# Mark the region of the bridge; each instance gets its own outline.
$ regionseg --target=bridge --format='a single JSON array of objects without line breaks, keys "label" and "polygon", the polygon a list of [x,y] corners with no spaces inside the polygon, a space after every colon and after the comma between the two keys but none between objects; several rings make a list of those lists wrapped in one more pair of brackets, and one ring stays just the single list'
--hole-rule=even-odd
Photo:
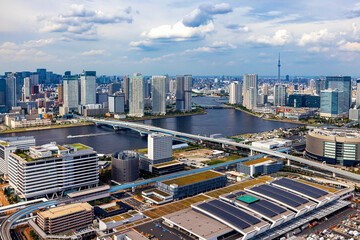
[{"label": "bridge", "polygon": [[87,119],[91,122],[103,124],[116,125],[123,128],[127,128],[131,129],[135,128],[153,132],[159,132],[169,134],[175,137],[180,137],[188,139],[196,140],[201,142],[206,141],[220,144],[224,146],[233,146],[245,149],[249,149],[252,153],[257,152],[278,157],[286,159],[293,161],[323,170],[336,174],[343,176],[356,181],[360,181],[360,175],[330,166],[326,165],[326,164],[298,157],[281,152],[263,148],[255,147],[246,144],[238,143],[225,139],[217,139],[204,136],[197,135],[175,131],[173,130],[165,129],[141,123],[118,121],[99,119]]}]

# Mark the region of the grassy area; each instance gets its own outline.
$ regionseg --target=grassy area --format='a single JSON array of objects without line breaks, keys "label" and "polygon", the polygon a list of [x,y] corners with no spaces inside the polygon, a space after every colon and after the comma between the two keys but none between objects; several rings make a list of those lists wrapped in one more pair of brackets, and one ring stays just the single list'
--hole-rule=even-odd
[{"label": "grassy area", "polygon": [[236,155],[229,155],[231,156],[227,156],[220,158],[214,159],[207,161],[202,162],[206,164],[209,165],[214,165],[227,162],[229,161],[233,161],[241,158],[240,156]]},{"label": "grassy area", "polygon": [[91,149],[91,148],[87,146],[80,143],[75,143],[77,144],[70,144],[68,145],[74,147],[79,151],[86,150]]},{"label": "grassy area", "polygon": [[161,167],[175,164],[182,163],[179,161],[175,160],[173,161],[167,162],[156,164],[155,163],[154,167]]},{"label": "grassy area", "polygon": [[12,129],[2,130],[1,129],[0,134],[5,133],[6,133],[25,132],[30,131],[44,130],[60,128],[73,127],[90,125],[94,125],[93,123],[89,122],[83,122],[79,123],[63,124],[55,125],[43,126],[24,128]]},{"label": "grassy area", "polygon": [[179,186],[182,186],[210,179],[217,177],[222,176],[222,174],[212,171],[207,171],[203,172],[186,176],[173,179],[162,182],[167,185],[176,184]]},{"label": "grassy area", "polygon": [[148,150],[147,148],[142,148],[144,149],[140,149],[134,150],[140,154],[145,154],[149,151]]}]

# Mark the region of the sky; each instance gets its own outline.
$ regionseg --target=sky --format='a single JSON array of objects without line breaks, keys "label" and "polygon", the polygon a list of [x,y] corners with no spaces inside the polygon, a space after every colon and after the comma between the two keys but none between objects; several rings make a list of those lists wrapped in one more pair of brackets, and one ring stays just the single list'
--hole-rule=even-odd
[{"label": "sky", "polygon": [[61,73],[69,69],[74,73],[79,73],[83,70],[96,70],[98,75],[121,75],[139,72],[145,75],[180,74],[207,75],[227,75],[238,76],[248,73],[271,76],[277,75],[277,58],[281,53],[281,75],[301,76],[349,75],[358,77],[360,66],[360,2],[351,0],[303,0],[299,1],[277,0],[259,0],[245,1],[241,0],[219,1],[171,0],[71,0],[0,0],[0,7],[0,73],[7,71],[34,71],[38,68],[46,68],[50,71]]}]

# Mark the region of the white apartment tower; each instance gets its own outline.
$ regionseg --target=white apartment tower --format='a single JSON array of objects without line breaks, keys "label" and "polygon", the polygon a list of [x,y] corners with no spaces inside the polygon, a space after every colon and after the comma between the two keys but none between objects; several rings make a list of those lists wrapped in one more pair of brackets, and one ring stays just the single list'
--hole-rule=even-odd
[{"label": "white apartment tower", "polygon": [[152,113],[154,114],[165,115],[166,113],[166,90],[167,76],[153,76],[152,79],[151,89],[152,109]]},{"label": "white apartment tower", "polygon": [[176,76],[176,110],[181,111],[191,111],[192,109],[192,75],[186,75],[184,76]]},{"label": "white apartment tower", "polygon": [[83,72],[80,77],[81,95],[81,105],[96,104],[96,71],[83,71]]},{"label": "white apartment tower", "polygon": [[230,83],[230,92],[229,103],[232,104],[242,104],[242,88],[241,83],[240,83],[237,81]]},{"label": "white apartment tower", "polygon": [[148,135],[148,158],[153,161],[154,161],[154,163],[158,160],[169,160],[169,162],[172,158],[172,136],[167,134],[159,133],[153,133]]},{"label": "white apartment tower", "polygon": [[[243,84],[243,94],[244,102],[243,104],[246,108],[251,109],[255,108],[257,105],[258,84],[258,75],[256,74],[246,74],[244,75]],[[250,95],[251,93],[251,97]]]},{"label": "white apartment tower", "polygon": [[144,81],[143,76],[142,76],[136,75],[138,76],[134,76],[130,77],[129,84],[129,114],[127,115],[134,117],[143,117],[144,115]]},{"label": "white apartment tower", "polygon": [[192,75],[185,75],[184,78],[184,88],[185,102],[184,108],[185,106],[185,111],[191,111],[192,109]]},{"label": "white apartment tower", "polygon": [[357,83],[356,98],[356,108],[359,108],[360,106],[360,79],[357,79]]},{"label": "white apartment tower", "polygon": [[286,106],[287,93],[287,89],[286,85],[282,84],[276,84],[274,87],[274,106]]},{"label": "white apartment tower", "polygon": [[24,82],[23,91],[24,100],[28,99],[31,93],[31,86],[30,79],[31,78],[28,77],[24,78]]},{"label": "white apartment tower", "polygon": [[66,75],[64,76],[63,77],[63,106],[69,110],[67,111],[76,111],[78,110],[79,100],[79,90],[78,77],[75,75]]}]

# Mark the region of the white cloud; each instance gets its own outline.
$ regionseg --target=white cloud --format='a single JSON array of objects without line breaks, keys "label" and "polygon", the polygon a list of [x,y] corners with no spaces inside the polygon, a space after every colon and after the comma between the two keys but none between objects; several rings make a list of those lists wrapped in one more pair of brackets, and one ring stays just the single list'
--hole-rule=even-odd
[{"label": "white cloud", "polygon": [[228,29],[235,31],[244,32],[248,32],[249,30],[249,28],[247,26],[238,24],[229,24],[225,26]]},{"label": "white cloud", "polygon": [[232,12],[232,7],[227,3],[221,3],[213,5],[209,4],[204,4],[187,15],[182,20],[184,25],[188,27],[199,27],[199,26],[208,24],[211,21],[213,21],[213,16],[215,15],[222,14],[226,14],[230,12]]},{"label": "white cloud", "polygon": [[309,47],[308,52],[317,53],[323,52],[327,52],[331,49],[327,47],[323,47],[315,46],[310,48]]},{"label": "white cloud", "polygon": [[304,33],[300,39],[299,38],[298,45],[300,46],[304,46],[310,43],[316,43],[322,41],[326,41],[331,40],[335,38],[335,34],[333,33],[329,33],[327,29],[323,29],[317,32],[305,33]]},{"label": "white cloud", "polygon": [[213,31],[214,29],[214,23],[210,22],[206,25],[202,25],[198,27],[188,27],[184,25],[182,21],[178,21],[177,23],[172,26],[170,25],[164,25],[154,28],[147,32],[143,32],[141,36],[151,39],[166,39],[170,40],[181,41],[195,39],[202,38],[208,33]]},{"label": "white cloud", "polygon": [[260,36],[250,36],[248,39],[248,41],[260,44],[268,45],[273,46],[282,46],[288,43],[292,40],[292,37],[290,33],[285,29],[280,29],[275,32],[273,36],[264,35]]},{"label": "white cloud", "polygon": [[106,52],[103,50],[88,50],[90,51],[86,51],[82,53],[81,54],[81,55],[86,56],[101,55],[102,55]]},{"label": "white cloud", "polygon": [[353,52],[356,52],[360,51],[360,42],[351,42],[341,41],[337,44],[339,45],[339,49],[341,50]]}]

